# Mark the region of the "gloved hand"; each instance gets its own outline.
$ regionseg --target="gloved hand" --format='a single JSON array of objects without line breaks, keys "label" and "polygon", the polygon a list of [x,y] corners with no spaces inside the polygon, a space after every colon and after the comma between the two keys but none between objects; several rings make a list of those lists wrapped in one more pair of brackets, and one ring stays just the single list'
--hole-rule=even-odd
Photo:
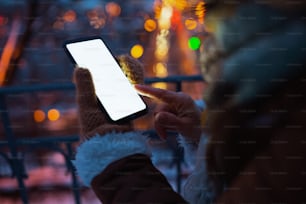
[{"label": "gloved hand", "polygon": [[[88,139],[97,134],[102,135],[111,132],[123,132],[132,131],[133,127],[131,122],[119,125],[108,120],[104,112],[100,108],[96,97],[95,90],[92,80],[90,72],[86,69],[82,68],[76,68],[74,71],[74,82],[76,86],[76,95],[78,107],[79,116],[79,120],[81,135],[81,142]],[[143,68],[141,64],[137,61],[127,55],[123,55],[118,58],[120,65],[124,65],[124,70],[125,74],[129,76],[129,80],[133,83],[143,83]]]},{"label": "gloved hand", "polygon": [[192,98],[188,95],[181,92],[175,92],[167,90],[159,89],[148,86],[142,85],[135,85],[135,87],[140,94],[156,100],[160,102],[156,111],[154,120],[155,119],[154,123],[156,130],[160,137],[165,139],[167,136],[167,131],[170,130],[176,131],[182,135],[187,139],[194,142],[198,142],[200,138],[202,129],[201,128],[201,113],[199,109],[194,102]]}]

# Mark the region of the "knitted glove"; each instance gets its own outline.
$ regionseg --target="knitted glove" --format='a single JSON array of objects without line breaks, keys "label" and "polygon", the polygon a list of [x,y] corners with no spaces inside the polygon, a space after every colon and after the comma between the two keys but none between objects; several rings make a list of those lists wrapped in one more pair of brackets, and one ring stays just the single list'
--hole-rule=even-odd
[{"label": "knitted glove", "polygon": [[[76,85],[76,95],[78,107],[79,115],[79,120],[81,136],[80,140],[82,142],[87,139],[89,139],[96,134],[103,135],[110,132],[125,132],[134,130],[131,122],[124,123],[119,125],[108,120],[105,114],[99,106],[96,96],[95,91],[90,72],[86,69],[82,68],[76,68],[74,71],[74,81]],[[123,55],[118,58],[120,64],[124,64],[124,71],[132,83],[143,83],[143,72],[142,65],[138,62],[130,57]]]},{"label": "knitted glove", "polygon": [[128,55],[121,55],[116,57],[119,63],[122,70],[125,74],[129,80],[131,84],[143,84],[144,82],[144,76],[143,65],[137,60],[136,60]]}]

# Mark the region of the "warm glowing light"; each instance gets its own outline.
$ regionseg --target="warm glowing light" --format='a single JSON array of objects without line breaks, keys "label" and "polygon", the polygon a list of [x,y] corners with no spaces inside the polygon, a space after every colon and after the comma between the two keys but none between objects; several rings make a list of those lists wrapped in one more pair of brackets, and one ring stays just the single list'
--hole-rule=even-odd
[{"label": "warm glowing light", "polygon": [[130,52],[131,56],[137,59],[141,57],[143,54],[144,50],[142,46],[138,44],[136,45],[135,45],[132,47]]},{"label": "warm glowing light", "polygon": [[164,3],[167,5],[169,5],[176,8],[177,9],[181,11],[185,9],[187,6],[187,1],[185,0],[164,0]]},{"label": "warm glowing light", "polygon": [[188,41],[188,44],[190,49],[195,50],[199,49],[201,44],[201,40],[197,37],[193,36],[195,37],[191,37]]},{"label": "warm glowing light", "polygon": [[157,35],[156,40],[156,46],[155,55],[157,60],[161,61],[165,60],[168,54],[169,48],[169,44],[168,39],[167,39],[169,34],[169,30],[163,30],[165,29],[161,30],[159,34]]},{"label": "warm glowing light", "polygon": [[17,17],[13,22],[11,27],[12,27],[9,34],[7,35],[9,36],[7,41],[3,48],[2,49],[2,53],[0,61],[0,86],[4,85],[6,81],[6,75],[8,71],[9,67],[10,60],[14,53],[14,49],[17,42],[18,34],[21,28],[21,22]]},{"label": "warm glowing light", "polygon": [[34,121],[38,123],[41,122],[43,122],[44,121],[46,117],[45,113],[41,110],[35,110],[33,114]]},{"label": "warm glowing light", "polygon": [[48,112],[48,118],[50,121],[54,121],[58,120],[60,116],[60,112],[56,109],[50,109]]},{"label": "warm glowing light", "polygon": [[175,6],[178,10],[182,11],[183,10],[187,7],[187,1],[185,0],[174,0],[175,4]]},{"label": "warm glowing light", "polygon": [[170,50],[166,47],[162,48],[160,48],[156,50],[155,51],[155,55],[157,60],[159,60],[163,61],[168,55],[168,50]]},{"label": "warm glowing light", "polygon": [[162,63],[157,63],[155,67],[154,66],[154,71],[156,75],[156,76],[161,77],[165,77],[169,74],[168,73],[166,66]]},{"label": "warm glowing light", "polygon": [[[172,0],[163,0],[161,4],[157,4],[157,6],[155,10],[156,16],[158,16],[158,23],[159,31],[156,37],[156,48],[154,53],[156,61],[156,63],[154,67],[153,65],[153,70],[158,77],[164,77],[168,75],[167,69],[165,65],[167,61],[170,44],[169,39],[171,23],[174,14],[174,10],[173,7],[176,1]],[[167,84],[165,83],[156,83],[152,85],[157,88],[167,88]]]},{"label": "warm glowing light", "polygon": [[185,25],[188,30],[194,30],[197,26],[197,21],[193,19],[186,19],[185,21]]},{"label": "warm glowing light", "polygon": [[152,85],[154,88],[167,89],[167,84],[162,82],[157,82],[159,83],[155,83]]},{"label": "warm glowing light", "polygon": [[158,22],[160,30],[161,29],[169,29],[171,25],[171,21],[170,20],[172,15],[173,9],[173,8],[169,6],[166,6],[162,7],[159,20]]},{"label": "warm glowing light", "polygon": [[119,16],[121,12],[121,8],[117,3],[113,2],[110,2],[106,4],[106,11],[109,15],[114,17]]},{"label": "warm glowing light", "polygon": [[197,5],[195,9],[195,15],[198,17],[199,21],[199,22],[203,24],[204,22],[205,13],[206,13],[205,3],[204,1],[200,1]]},{"label": "warm glowing light", "polygon": [[176,10],[174,10],[171,18],[171,23],[175,28],[180,29],[179,27],[181,27],[182,21],[181,17],[182,17],[180,12]]},{"label": "warm glowing light", "polygon": [[66,12],[65,13],[63,17],[64,21],[68,22],[72,22],[76,20],[76,15],[75,11],[71,10],[69,10]]},{"label": "warm glowing light", "polygon": [[156,22],[155,21],[151,19],[147,19],[144,24],[144,29],[149,32],[151,32],[155,30],[156,28]]}]

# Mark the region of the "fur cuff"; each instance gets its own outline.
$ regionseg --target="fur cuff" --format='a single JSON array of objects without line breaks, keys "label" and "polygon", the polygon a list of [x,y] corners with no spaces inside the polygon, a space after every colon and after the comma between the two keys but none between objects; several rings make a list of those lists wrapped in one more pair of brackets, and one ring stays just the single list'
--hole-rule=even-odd
[{"label": "fur cuff", "polygon": [[89,140],[83,143],[78,147],[76,156],[73,162],[77,170],[78,174],[86,186],[90,186],[91,181],[95,176],[99,174],[110,164],[115,161],[131,155],[139,153],[144,154],[151,156],[151,153],[148,146],[146,137],[142,135],[138,132],[127,132],[125,133],[109,133],[103,136],[97,135]]}]

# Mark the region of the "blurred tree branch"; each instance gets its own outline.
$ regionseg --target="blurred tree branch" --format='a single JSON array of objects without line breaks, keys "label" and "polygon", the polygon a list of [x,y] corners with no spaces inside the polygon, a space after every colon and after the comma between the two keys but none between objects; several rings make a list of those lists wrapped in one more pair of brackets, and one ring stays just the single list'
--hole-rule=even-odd
[{"label": "blurred tree branch", "polygon": [[23,53],[23,51],[32,34],[31,27],[34,21],[37,16],[38,0],[30,0],[27,6],[27,11],[25,19],[25,28],[23,34],[18,35],[20,31],[22,20],[21,15],[17,13],[14,18],[12,28],[7,41],[3,52],[1,57],[0,66],[1,64],[0,71],[1,71],[0,76],[0,86],[9,85],[12,81],[13,77]]}]

